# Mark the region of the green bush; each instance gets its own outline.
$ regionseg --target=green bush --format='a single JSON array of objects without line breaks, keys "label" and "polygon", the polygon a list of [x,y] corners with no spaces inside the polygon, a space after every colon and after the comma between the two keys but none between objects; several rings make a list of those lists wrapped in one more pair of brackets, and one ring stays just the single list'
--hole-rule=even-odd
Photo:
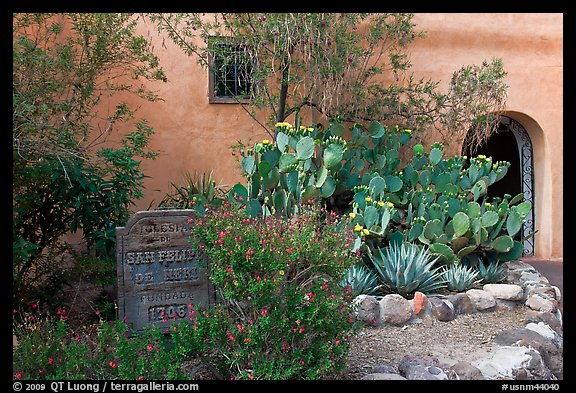
[{"label": "green bush", "polygon": [[205,326],[207,319],[215,322],[206,330],[205,353],[211,354],[211,362],[217,366],[226,377],[236,379],[316,379],[330,376],[344,367],[355,324],[351,314],[352,293],[339,285],[348,268],[359,262],[358,253],[352,251],[354,239],[350,231],[345,230],[346,222],[337,219],[336,215],[310,207],[291,217],[269,216],[265,219],[249,217],[244,209],[237,209],[227,203],[217,210],[208,210],[207,215],[194,224],[195,246],[204,249],[211,260],[211,277],[217,290],[218,305],[209,314],[197,316],[198,326]]},{"label": "green bush", "polygon": [[[135,110],[120,99],[130,94],[151,102],[158,100],[158,96],[142,84],[147,80],[167,80],[148,39],[136,33],[137,18],[130,14],[112,13],[21,13],[13,15],[13,173],[13,303],[21,307],[39,301],[43,304],[58,304],[57,294],[70,279],[77,279],[68,268],[75,262],[62,240],[63,235],[80,231],[86,242],[86,252],[96,256],[113,257],[115,244],[115,227],[123,225],[131,213],[130,209],[135,201],[142,197],[144,175],[141,160],[154,158],[158,153],[149,150],[148,145],[153,130],[146,121],[135,119]],[[116,142],[112,148],[108,143],[110,138]]]},{"label": "green bush", "polygon": [[[59,308],[55,314],[48,315],[38,312],[38,307],[35,303],[33,312],[25,312],[15,318],[14,331],[18,339],[18,345],[13,348],[13,377],[17,379],[67,379],[106,380],[115,379],[128,380],[151,379],[183,379],[190,378],[181,369],[182,362],[196,347],[193,342],[188,342],[186,350],[176,344],[182,341],[176,340],[177,334],[166,335],[157,328],[152,328],[132,338],[126,336],[127,325],[120,321],[101,321],[97,323],[84,325],[78,329],[74,329],[68,321],[68,310]],[[15,311],[15,316],[21,312]]]}]

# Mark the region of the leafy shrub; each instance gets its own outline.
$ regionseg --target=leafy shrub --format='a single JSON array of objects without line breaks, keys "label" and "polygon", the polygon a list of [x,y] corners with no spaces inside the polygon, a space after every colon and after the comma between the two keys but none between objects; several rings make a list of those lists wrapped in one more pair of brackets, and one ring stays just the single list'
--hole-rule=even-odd
[{"label": "leafy shrub", "polygon": [[[38,301],[49,304],[56,302],[55,295],[66,283],[70,272],[62,268],[75,262],[63,250],[62,235],[80,230],[86,242],[86,252],[98,255],[113,256],[115,244],[115,227],[123,225],[135,200],[142,197],[144,175],[140,159],[153,159],[158,154],[147,149],[153,130],[145,120],[134,120],[135,110],[123,101],[118,101],[116,93],[134,94],[148,101],[156,101],[159,97],[142,84],[146,80],[167,80],[147,38],[136,34],[137,18],[121,13],[43,13],[13,14],[13,153],[13,303],[23,305]],[[116,141],[113,147],[102,147],[110,136]]]},{"label": "leafy shrub", "polygon": [[[14,331],[18,339],[18,345],[13,348],[13,377],[17,379],[84,379],[88,380],[117,379],[131,380],[138,379],[183,379],[190,378],[181,369],[182,362],[198,347],[192,342],[187,342],[186,348],[182,347],[176,329],[167,336],[157,328],[152,328],[132,338],[126,337],[127,325],[120,321],[103,321],[85,325],[75,331],[68,322],[68,310],[59,308],[55,314],[50,315],[38,312],[38,307],[35,303],[33,312],[26,312],[19,315],[14,324]],[[15,311],[15,316],[21,312]]]},{"label": "leafy shrub", "polygon": [[380,281],[385,292],[399,294],[403,296],[413,296],[414,292],[431,293],[444,287],[444,281],[441,274],[440,267],[434,267],[438,258],[431,258],[430,254],[426,248],[417,245],[404,242],[400,243],[392,242],[386,249],[377,248],[374,253],[370,252],[368,255],[380,277]]},{"label": "leafy shrub", "polygon": [[291,217],[269,216],[264,219],[250,218],[244,209],[238,210],[225,202],[220,209],[214,210],[208,209],[206,216],[194,223],[195,246],[204,249],[211,260],[211,278],[217,290],[218,304],[208,314],[196,316],[196,323],[202,324],[206,318],[214,323],[206,330],[205,351],[224,376],[236,379],[316,379],[328,376],[344,367],[351,337],[355,327],[351,314],[351,293],[339,285],[347,269],[359,262],[357,254],[351,251],[354,239],[350,231],[345,230],[345,223],[323,210],[308,209]]}]

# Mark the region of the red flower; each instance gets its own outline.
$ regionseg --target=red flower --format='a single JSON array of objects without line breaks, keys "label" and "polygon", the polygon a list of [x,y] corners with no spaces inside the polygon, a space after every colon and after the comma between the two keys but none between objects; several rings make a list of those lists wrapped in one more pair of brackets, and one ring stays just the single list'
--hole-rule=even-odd
[{"label": "red flower", "polygon": [[109,364],[112,368],[116,368],[117,366],[117,365],[114,361],[110,361]]}]

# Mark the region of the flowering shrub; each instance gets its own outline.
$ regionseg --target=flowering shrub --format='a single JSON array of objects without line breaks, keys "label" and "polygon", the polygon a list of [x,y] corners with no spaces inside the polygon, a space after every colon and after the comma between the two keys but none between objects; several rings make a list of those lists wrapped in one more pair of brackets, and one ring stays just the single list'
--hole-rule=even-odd
[{"label": "flowering shrub", "polygon": [[[189,378],[180,368],[186,356],[195,351],[196,347],[193,342],[188,342],[186,350],[182,350],[181,341],[166,339],[160,329],[153,328],[131,338],[126,335],[127,325],[120,321],[106,321],[102,319],[97,324],[85,325],[78,329],[73,329],[69,323],[67,310],[59,309],[56,315],[48,315],[39,312],[36,305],[32,313],[15,313],[14,330],[18,338],[18,344],[13,349],[13,379],[82,379],[91,380],[114,379],[131,380],[154,379],[182,379]],[[170,344],[171,340],[177,344]]]},{"label": "flowering shrub", "polygon": [[197,315],[195,329],[203,329],[210,339],[204,340],[206,353],[211,353],[213,362],[219,362],[222,375],[234,379],[316,379],[328,376],[344,366],[355,324],[351,315],[351,293],[339,284],[347,269],[359,261],[359,256],[352,251],[354,238],[352,232],[344,229],[346,225],[333,214],[310,208],[290,218],[269,215],[266,219],[250,218],[244,209],[237,210],[227,202],[218,210],[208,210],[206,215],[194,224],[195,246],[204,249],[211,260],[211,277],[217,290],[218,304],[209,313]]}]

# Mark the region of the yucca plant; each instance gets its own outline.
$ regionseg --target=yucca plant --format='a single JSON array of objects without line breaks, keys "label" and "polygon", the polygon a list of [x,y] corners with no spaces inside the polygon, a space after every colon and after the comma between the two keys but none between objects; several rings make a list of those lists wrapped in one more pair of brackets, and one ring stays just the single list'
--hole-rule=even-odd
[{"label": "yucca plant", "polygon": [[211,203],[216,199],[225,197],[226,191],[226,185],[217,185],[213,178],[212,171],[208,174],[204,173],[199,174],[197,173],[193,176],[188,173],[184,176],[186,182],[178,184],[171,182],[172,192],[166,194],[158,206],[165,207],[170,207],[186,209],[192,208],[198,203]]},{"label": "yucca plant", "polygon": [[479,277],[486,283],[498,283],[504,279],[504,267],[497,262],[489,262],[486,267],[482,261],[478,265],[478,269]]},{"label": "yucca plant", "polygon": [[384,249],[376,248],[374,253],[369,252],[368,255],[378,274],[381,282],[381,288],[384,292],[400,294],[405,297],[411,297],[417,291],[427,294],[438,290],[446,286],[439,267],[435,267],[438,257],[433,259],[427,248],[413,244],[404,242],[402,243],[393,243]]},{"label": "yucca plant", "polygon": [[445,267],[442,272],[442,276],[446,282],[448,290],[455,292],[463,292],[472,288],[476,284],[481,281],[478,277],[479,273],[476,269],[459,264],[453,264],[448,267]]},{"label": "yucca plant", "polygon": [[355,297],[362,294],[376,296],[379,294],[379,289],[378,278],[367,266],[360,264],[355,264],[348,269],[345,274],[343,279],[340,282],[340,286],[346,288],[350,288],[351,294]]}]

